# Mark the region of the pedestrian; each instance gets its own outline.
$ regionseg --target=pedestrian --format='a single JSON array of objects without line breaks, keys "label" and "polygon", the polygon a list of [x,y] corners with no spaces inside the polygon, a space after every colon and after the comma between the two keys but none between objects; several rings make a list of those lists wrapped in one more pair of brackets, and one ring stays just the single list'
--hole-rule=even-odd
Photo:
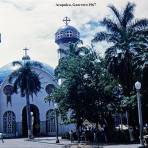
[{"label": "pedestrian", "polygon": [[129,133],[130,140],[131,144],[135,139],[134,138],[134,131],[132,126],[129,126],[129,131],[128,129]]},{"label": "pedestrian", "polygon": [[73,130],[70,130],[69,134],[70,136],[70,140],[72,144],[74,141],[74,139]]},{"label": "pedestrian", "polygon": [[3,144],[4,142],[3,137],[3,133],[0,133],[0,138],[2,141]]}]

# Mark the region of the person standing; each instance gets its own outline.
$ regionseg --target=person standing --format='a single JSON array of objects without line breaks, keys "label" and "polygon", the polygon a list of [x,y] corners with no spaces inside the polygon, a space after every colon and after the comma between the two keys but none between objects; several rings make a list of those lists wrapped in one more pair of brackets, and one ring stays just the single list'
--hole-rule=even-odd
[{"label": "person standing", "polygon": [[74,141],[74,139],[73,130],[70,130],[69,134],[70,136],[70,140],[72,144]]},{"label": "person standing", "polygon": [[33,139],[34,138],[33,131],[34,120],[34,116],[32,111],[31,113],[31,138]]},{"label": "person standing", "polygon": [[0,133],[0,138],[2,141],[3,144],[4,142],[3,137],[3,133]]}]

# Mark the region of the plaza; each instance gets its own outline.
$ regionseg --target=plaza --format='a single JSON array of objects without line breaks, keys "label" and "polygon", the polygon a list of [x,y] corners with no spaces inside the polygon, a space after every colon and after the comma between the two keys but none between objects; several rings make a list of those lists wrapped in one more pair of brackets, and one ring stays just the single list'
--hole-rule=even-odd
[{"label": "plaza", "polygon": [[136,148],[140,145],[136,144],[122,145],[121,144],[119,145],[108,145],[100,146],[102,145],[98,146],[94,145],[80,144],[75,143],[71,144],[71,142],[67,140],[60,139],[60,143],[56,144],[55,142],[56,138],[54,137],[44,137],[42,138],[35,138],[35,139],[31,141],[27,141],[27,140],[23,138],[13,139],[4,139],[4,143],[3,144],[0,140],[0,148],[78,148],[79,145],[79,147],[80,148]]}]

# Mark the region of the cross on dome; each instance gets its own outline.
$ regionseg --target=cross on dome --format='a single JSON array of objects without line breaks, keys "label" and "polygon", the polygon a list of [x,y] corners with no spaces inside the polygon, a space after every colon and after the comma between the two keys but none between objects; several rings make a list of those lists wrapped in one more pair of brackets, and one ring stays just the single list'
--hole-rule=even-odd
[{"label": "cross on dome", "polygon": [[27,48],[22,49],[24,50],[25,56],[29,56],[27,54],[27,51],[30,49]]},{"label": "cross on dome", "polygon": [[27,53],[27,51],[30,49],[27,48],[22,49],[24,50],[24,55],[22,59],[23,60],[30,60],[30,58]]},{"label": "cross on dome", "polygon": [[[76,28],[70,25],[69,24],[70,20],[71,21],[67,16],[63,18],[63,22],[65,23],[65,26],[60,27],[55,34],[55,41],[58,45],[68,43],[69,45],[70,41],[72,43],[77,43],[75,42],[79,41],[80,37],[79,32]],[[62,48],[64,47],[59,47]]]},{"label": "cross on dome", "polygon": [[67,26],[71,20],[66,16],[63,20],[63,21]]}]

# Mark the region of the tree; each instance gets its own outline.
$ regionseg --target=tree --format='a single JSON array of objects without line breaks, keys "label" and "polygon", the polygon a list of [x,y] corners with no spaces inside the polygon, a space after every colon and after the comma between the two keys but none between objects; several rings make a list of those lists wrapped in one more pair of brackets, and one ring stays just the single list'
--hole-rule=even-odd
[{"label": "tree", "polygon": [[[56,76],[60,79],[64,79],[64,81],[61,87],[56,91],[56,95],[54,95],[54,99],[59,103],[59,108],[63,109],[64,112],[70,110],[71,112],[71,117],[76,121],[78,137],[78,142],[79,140],[79,131],[82,124],[85,118],[85,114],[86,110],[84,103],[86,102],[86,90],[83,82],[85,73],[84,68],[82,61],[83,61],[84,57],[89,51],[87,48],[83,47],[78,48],[76,45],[70,45],[70,49],[65,52],[66,56],[60,60],[58,67],[57,67],[55,72]],[[60,95],[62,96],[59,97],[59,94]],[[62,93],[60,92],[63,91]]]},{"label": "tree", "polygon": [[51,95],[52,96],[48,96],[48,99],[53,99],[58,103],[61,113],[65,115],[69,110],[72,113],[71,118],[75,120],[77,127],[77,131],[79,132],[80,127],[81,127],[84,120],[86,119],[91,122],[98,124],[98,122],[100,122],[99,118],[102,117],[101,118],[105,117],[105,113],[109,112],[112,103],[113,104],[114,103],[112,95],[112,90],[116,83],[115,82],[112,77],[107,71],[104,66],[104,60],[98,57],[96,53],[93,49],[84,47],[78,47],[74,45],[71,45],[69,51],[66,52],[66,56],[61,59],[55,71],[56,76],[60,79],[64,79],[64,80],[61,86],[54,91]]},{"label": "tree", "polygon": [[130,96],[132,91],[133,91],[133,87],[135,82],[134,77],[134,71],[133,60],[135,56],[136,55],[140,53],[140,52],[143,53],[147,46],[147,42],[148,32],[148,21],[147,19],[143,19],[139,20],[138,19],[134,20],[134,13],[135,4],[129,2],[126,6],[123,12],[124,13],[119,12],[114,6],[109,6],[109,7],[113,13],[113,17],[109,18],[109,17],[103,19],[99,24],[106,27],[106,31],[98,32],[92,41],[93,43],[95,42],[106,41],[107,43],[111,43],[109,48],[107,48],[105,53],[105,57],[107,61],[107,65],[109,72],[113,74],[116,79],[118,79],[120,84],[122,85],[125,97],[126,96]]},{"label": "tree", "polygon": [[15,94],[16,92],[17,94],[19,89],[22,97],[26,96],[26,108],[27,118],[28,134],[28,136],[29,140],[32,136],[31,129],[31,121],[30,106],[30,102],[29,98],[30,96],[33,97],[33,94],[37,95],[41,88],[41,83],[39,77],[39,76],[35,71],[31,70],[31,66],[32,64],[28,61],[27,63],[25,60],[23,65],[21,62],[13,62],[13,65],[17,65],[16,64],[20,66],[17,70],[10,74],[9,78],[9,82],[12,83],[13,81],[13,86]]}]

